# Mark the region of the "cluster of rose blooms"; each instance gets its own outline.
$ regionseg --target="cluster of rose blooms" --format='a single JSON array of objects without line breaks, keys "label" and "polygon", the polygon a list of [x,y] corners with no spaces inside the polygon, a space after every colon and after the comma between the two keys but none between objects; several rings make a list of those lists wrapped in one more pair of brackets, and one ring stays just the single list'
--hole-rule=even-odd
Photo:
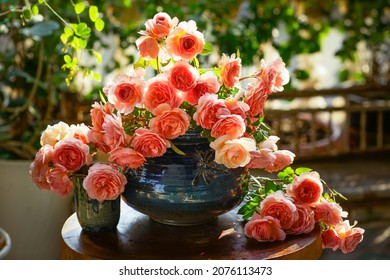
[{"label": "cluster of rose blooms", "polygon": [[[146,30],[140,32],[141,36],[136,42],[140,58],[149,65],[155,65],[157,72],[155,77],[147,79],[145,68],[137,68],[125,74],[118,75],[114,81],[108,83],[103,89],[105,100],[92,106],[91,113],[92,126],[78,125],[68,125],[61,122],[46,129],[41,136],[41,148],[31,166],[31,173],[34,181],[40,188],[54,191],[62,195],[67,194],[72,188],[70,176],[85,166],[89,166],[83,185],[90,197],[100,200],[114,199],[123,192],[127,180],[123,173],[128,168],[135,169],[143,166],[147,159],[162,156],[169,147],[174,148],[172,140],[184,134],[190,129],[199,129],[210,139],[210,146],[215,152],[215,161],[229,168],[243,167],[247,169],[259,168],[271,172],[279,171],[292,163],[295,155],[288,150],[279,150],[276,144],[279,138],[271,135],[267,139],[256,137],[261,131],[258,120],[263,116],[263,108],[269,95],[283,90],[283,86],[289,81],[289,74],[283,61],[279,58],[269,63],[262,61],[259,70],[249,77],[241,77],[241,59],[235,55],[222,55],[217,67],[213,69],[200,69],[196,56],[201,55],[206,43],[203,34],[198,32],[195,21],[181,22],[165,13],[159,13],[145,22]],[[306,207],[292,204],[288,199],[280,198],[281,194],[275,194],[263,201],[261,215],[256,215],[246,227],[247,234],[262,239],[260,222],[266,221],[272,229],[272,236],[279,240],[284,238],[284,229],[288,233],[292,231],[291,224],[297,222],[302,213],[308,211]],[[273,218],[265,206],[276,200],[285,203],[286,208],[290,207],[292,214],[279,221]],[[92,164],[92,157],[98,149],[108,155],[108,162]],[[312,214],[308,215],[308,225],[304,232],[312,230]],[[250,84],[241,89],[242,79],[250,79]],[[333,214],[334,210],[326,212]]]},{"label": "cluster of rose blooms", "polygon": [[357,245],[363,240],[363,236],[364,230],[354,225],[350,225],[349,221],[342,219],[347,217],[348,213],[342,210],[341,206],[331,199],[326,199],[324,195],[324,188],[319,174],[314,171],[306,172],[294,177],[290,184],[283,187],[285,191],[279,190],[269,194],[262,200],[256,213],[254,213],[250,221],[246,224],[244,229],[247,236],[262,242],[278,240],[284,240],[287,234],[302,234],[311,232],[318,223],[322,230],[322,248],[340,249],[344,253],[348,253],[354,250]]}]

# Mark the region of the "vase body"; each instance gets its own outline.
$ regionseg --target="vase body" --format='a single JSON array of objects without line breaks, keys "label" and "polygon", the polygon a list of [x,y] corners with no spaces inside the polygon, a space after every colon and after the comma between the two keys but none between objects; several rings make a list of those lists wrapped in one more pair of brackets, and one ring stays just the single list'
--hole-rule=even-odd
[{"label": "vase body", "polygon": [[114,231],[119,221],[120,215],[120,197],[114,200],[106,200],[101,202],[95,199],[91,199],[88,195],[86,191],[82,186],[85,176],[73,176],[73,182],[75,195],[74,196],[76,212],[77,217],[80,225],[84,231],[91,232],[101,232]]},{"label": "vase body", "polygon": [[131,170],[127,173],[128,182],[122,195],[126,203],[134,209],[161,223],[173,225],[194,225],[207,222],[239,205],[247,192],[240,179],[243,172],[243,168],[231,169],[215,163],[213,150],[209,146],[208,140],[200,136],[198,131],[189,131],[184,135],[177,138],[173,141],[174,145],[186,155],[181,155],[170,149],[161,157],[149,158],[142,168]]}]

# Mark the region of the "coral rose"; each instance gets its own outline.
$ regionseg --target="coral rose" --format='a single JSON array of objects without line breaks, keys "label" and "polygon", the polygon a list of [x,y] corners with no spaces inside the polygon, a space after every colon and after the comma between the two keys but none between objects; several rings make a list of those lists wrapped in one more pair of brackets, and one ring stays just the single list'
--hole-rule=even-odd
[{"label": "coral rose", "polygon": [[104,132],[103,139],[104,143],[108,146],[110,150],[114,150],[114,149],[119,147],[123,147],[127,145],[129,141],[129,137],[126,133],[122,124],[122,119],[120,114],[116,114],[118,115],[108,115],[105,117],[105,121],[103,125]]},{"label": "coral rose", "polygon": [[146,160],[144,156],[138,152],[130,148],[118,148],[110,152],[109,161],[115,164],[133,169],[140,168],[138,167],[144,166],[143,165]]},{"label": "coral rose", "polygon": [[135,134],[132,140],[131,144],[134,149],[135,150],[140,153],[145,157],[158,157],[163,155],[166,151],[166,149],[170,147],[170,143],[166,140],[162,138],[156,133],[144,128],[140,128],[135,131]]},{"label": "coral rose", "polygon": [[74,125],[72,124],[69,129],[69,131],[68,135],[75,138],[76,139],[80,140],[84,143],[89,143],[88,134],[90,128],[84,124],[80,124]]},{"label": "coral rose", "polygon": [[251,158],[250,152],[256,150],[256,144],[254,140],[250,138],[243,137],[238,139],[229,139],[229,136],[225,135],[216,139],[214,142],[210,143],[210,147],[215,150],[215,160],[218,164],[222,164],[229,168],[245,167],[249,162]]},{"label": "coral rose", "polygon": [[333,229],[327,229],[322,232],[322,247],[323,249],[327,248],[331,248],[334,252],[335,251],[340,247],[340,243],[341,239],[337,234],[337,232]]},{"label": "coral rose", "polygon": [[273,217],[278,220],[279,220],[281,228],[284,230],[288,229],[298,220],[299,216],[298,212],[296,207],[290,199],[284,195],[283,191],[279,190],[275,192],[270,194],[260,203],[261,212],[259,213],[263,216],[269,216]]},{"label": "coral rose", "polygon": [[198,71],[187,62],[183,61],[178,61],[180,62],[176,62],[168,73],[168,79],[173,86],[177,89],[183,91],[187,91],[195,87],[199,74]]},{"label": "coral rose", "polygon": [[287,194],[292,197],[299,203],[303,204],[312,205],[316,204],[320,200],[323,190],[323,186],[318,173],[314,171],[306,173],[304,173],[298,176],[294,177],[292,183],[287,186],[286,191]]},{"label": "coral rose", "polygon": [[221,83],[227,88],[232,88],[239,80],[239,78],[241,74],[241,69],[242,67],[240,58],[236,58],[235,54],[233,54],[229,57],[224,54],[223,54],[221,59],[218,65],[220,69]]},{"label": "coral rose", "polygon": [[344,221],[341,227],[336,228],[337,233],[340,238],[341,238],[340,243],[340,248],[341,250],[344,254],[349,253],[355,250],[356,246],[363,240],[363,235],[365,231],[364,229],[357,227],[353,227],[356,225],[350,226],[348,219]]},{"label": "coral rose", "polygon": [[295,154],[290,151],[286,150],[278,150],[273,153],[275,157],[275,158],[271,163],[264,168],[268,172],[276,172],[283,169],[288,166],[292,164],[294,160]]},{"label": "coral rose", "polygon": [[251,152],[250,151],[251,158],[250,162],[247,164],[246,168],[251,169],[263,169],[272,164],[276,157],[272,151],[270,149],[264,148],[265,149],[258,150]]},{"label": "coral rose", "polygon": [[87,193],[90,198],[99,200],[100,201],[109,200],[113,200],[117,198],[124,190],[127,180],[125,176],[121,173],[111,164],[96,163],[88,169],[88,173],[83,182],[83,186]]},{"label": "coral rose", "polygon": [[47,175],[47,179],[51,187],[51,190],[55,192],[61,196],[65,196],[66,195],[72,190],[73,186],[71,181],[69,177],[68,176],[68,171],[65,167],[61,166],[57,166],[57,167],[50,169],[50,170]]},{"label": "coral rose", "polygon": [[142,36],[135,41],[136,45],[139,51],[139,56],[148,60],[150,59],[157,58],[159,54],[160,49],[159,44],[155,38],[150,36]]},{"label": "coral rose", "polygon": [[329,226],[335,226],[341,223],[348,213],[342,210],[341,206],[335,202],[330,202],[326,200],[322,200],[314,205],[314,209],[316,221],[320,221],[325,224]]},{"label": "coral rose", "polygon": [[144,99],[144,104],[147,110],[151,112],[159,105],[165,103],[169,104],[171,108],[176,108],[180,106],[182,102],[182,97],[180,94],[172,85],[163,75],[159,75],[154,78],[149,80],[148,84],[148,88],[145,94]]},{"label": "coral rose", "polygon": [[181,135],[184,135],[188,129],[190,124],[191,118],[185,111],[179,108],[176,108],[172,110],[168,104],[161,104],[152,112],[157,116],[151,119],[149,123],[150,130],[155,132],[159,134],[166,139],[174,139]]},{"label": "coral rose", "polygon": [[62,165],[64,167],[69,171],[78,171],[83,165],[87,165],[91,163],[92,159],[91,155],[89,153],[89,146],[81,141],[77,139],[73,138],[67,138],[59,142],[54,146],[53,155],[53,162],[58,165]]},{"label": "coral rose", "polygon": [[171,56],[176,60],[181,59],[190,60],[202,52],[205,44],[205,42],[203,34],[197,30],[196,22],[192,20],[186,22],[180,22],[178,26],[171,31],[166,40],[167,52]]},{"label": "coral rose", "polygon": [[200,98],[198,103],[197,110],[194,114],[193,119],[197,122],[195,123],[203,128],[208,129],[212,129],[215,123],[219,120],[221,116],[226,115],[230,115],[230,111],[227,108],[223,100],[219,99],[216,94],[206,94]]},{"label": "coral rose", "polygon": [[283,91],[283,86],[289,82],[289,71],[285,68],[285,64],[281,58],[277,58],[268,65],[262,58],[261,63],[261,70],[254,75],[259,79],[258,82],[257,87],[259,91],[264,92],[270,95],[272,92]]},{"label": "coral rose", "polygon": [[96,129],[95,128],[91,128],[88,133],[88,137],[89,141],[95,145],[97,149],[98,149],[105,153],[109,153],[112,149],[109,145],[105,143],[104,134],[104,132]]},{"label": "coral rose", "polygon": [[206,72],[206,73],[199,76],[194,87],[185,93],[184,99],[189,103],[192,105],[196,105],[198,102],[199,98],[207,93],[217,93],[220,87],[218,81],[218,80],[215,74],[211,72]]},{"label": "coral rose", "polygon": [[224,135],[228,135],[230,139],[236,139],[240,137],[244,134],[246,128],[244,120],[241,116],[237,115],[228,115],[224,116],[220,116],[222,117],[213,125],[211,132],[211,136],[215,138],[217,138]]},{"label": "coral rose", "polygon": [[242,117],[245,120],[247,116],[246,117],[246,112],[250,109],[248,105],[244,102],[240,101],[238,101],[237,95],[234,97],[229,97],[225,99],[225,104],[228,109],[231,113],[232,114],[238,115]]},{"label": "coral rose", "polygon": [[148,34],[153,37],[158,38],[162,38],[168,35],[173,27],[177,25],[178,21],[176,17],[172,19],[171,18],[167,13],[163,12],[159,12],[152,18],[154,19],[150,19],[145,22],[146,30],[147,34]]},{"label": "coral rose", "polygon": [[254,213],[250,221],[245,224],[244,231],[247,237],[251,237],[261,242],[268,242],[278,240],[284,240],[286,236],[285,232],[280,228],[280,224],[278,220],[270,216],[265,216],[263,217],[256,213]]},{"label": "coral rose", "polygon": [[47,180],[47,175],[49,171],[49,164],[51,163],[52,159],[53,152],[53,148],[50,144],[46,144],[39,149],[35,156],[34,160],[30,165],[30,170],[29,172],[31,176],[33,181],[37,186],[40,190],[49,190],[52,188]]},{"label": "coral rose", "polygon": [[286,230],[287,235],[288,234],[297,234],[308,233],[312,231],[314,229],[315,225],[315,218],[314,211],[308,206],[307,205],[295,204],[298,214],[298,219],[293,223],[291,227]]},{"label": "coral rose", "polygon": [[265,103],[268,97],[268,94],[256,85],[250,84],[247,89],[245,96],[244,101],[250,108],[248,112],[249,116],[255,117],[259,117],[263,116],[263,109],[265,105]]},{"label": "coral rose", "polygon": [[90,114],[93,128],[97,130],[98,131],[102,131],[103,129],[103,124],[105,120],[105,116],[108,115],[112,114],[114,110],[114,105],[108,102],[103,105],[100,103],[95,102],[92,106],[92,109],[90,110]]}]

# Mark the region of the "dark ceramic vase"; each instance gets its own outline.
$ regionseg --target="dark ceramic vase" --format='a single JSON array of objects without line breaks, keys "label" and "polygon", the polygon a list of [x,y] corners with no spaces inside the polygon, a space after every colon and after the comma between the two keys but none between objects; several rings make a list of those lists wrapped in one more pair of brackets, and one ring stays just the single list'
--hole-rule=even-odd
[{"label": "dark ceramic vase", "polygon": [[101,202],[95,199],[91,199],[82,185],[85,176],[73,176],[74,198],[77,218],[83,230],[87,232],[103,232],[112,231],[116,230],[119,221],[120,215],[120,197],[114,200],[106,200]]},{"label": "dark ceramic vase", "polygon": [[170,149],[161,157],[148,159],[143,167],[135,170],[130,170],[127,174],[128,182],[122,195],[126,203],[134,209],[161,223],[173,225],[194,225],[207,222],[228,211],[232,210],[241,203],[247,191],[240,179],[243,172],[243,168],[230,169],[215,163],[213,150],[209,146],[208,140],[200,136],[198,131],[190,131],[172,142],[186,155],[181,155]]}]

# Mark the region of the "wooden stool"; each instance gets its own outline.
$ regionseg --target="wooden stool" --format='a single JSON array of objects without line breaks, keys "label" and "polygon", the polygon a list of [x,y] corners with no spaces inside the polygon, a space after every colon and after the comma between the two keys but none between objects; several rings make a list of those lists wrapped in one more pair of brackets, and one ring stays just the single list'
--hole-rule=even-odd
[{"label": "wooden stool", "polygon": [[158,259],[181,259],[185,260],[200,259],[286,259],[319,259],[322,253],[321,236],[318,227],[309,234],[288,236],[285,241],[261,242],[246,237],[243,231],[243,224],[240,218],[236,213],[237,209],[231,211],[206,224],[195,226],[173,226],[161,224],[152,220],[147,216],[135,211],[124,203],[121,204],[121,217],[116,231],[107,233],[89,233],[82,231],[75,213],[68,218],[62,229],[62,238],[61,259],[117,259],[135,259],[139,260]]}]

